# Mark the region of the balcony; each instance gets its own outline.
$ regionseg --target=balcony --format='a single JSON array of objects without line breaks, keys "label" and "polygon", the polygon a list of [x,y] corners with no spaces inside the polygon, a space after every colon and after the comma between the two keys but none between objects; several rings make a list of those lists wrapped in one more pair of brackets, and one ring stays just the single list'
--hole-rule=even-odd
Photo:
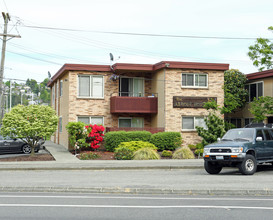
[{"label": "balcony", "polygon": [[153,114],[157,114],[158,110],[158,99],[157,97],[153,95],[154,96],[140,97],[119,96],[112,96],[110,99],[110,112],[113,113],[136,113]]}]

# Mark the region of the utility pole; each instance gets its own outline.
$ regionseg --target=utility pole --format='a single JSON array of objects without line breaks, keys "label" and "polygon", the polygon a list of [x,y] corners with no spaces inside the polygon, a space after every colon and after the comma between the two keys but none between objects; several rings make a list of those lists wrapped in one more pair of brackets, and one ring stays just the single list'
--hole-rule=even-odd
[{"label": "utility pole", "polygon": [[[4,95],[3,88],[4,67],[5,57],[6,46],[6,42],[10,39],[14,38],[21,38],[21,36],[19,35],[15,35],[7,34],[7,32],[8,22],[10,21],[10,17],[8,13],[2,12],[2,14],[4,21],[4,30],[3,34],[0,34],[0,36],[3,36],[2,43],[2,53],[1,58],[0,75],[0,117],[1,121],[2,121],[4,109],[3,108],[4,105],[3,104],[4,98],[3,100]],[[8,40],[7,37],[10,37]]]}]

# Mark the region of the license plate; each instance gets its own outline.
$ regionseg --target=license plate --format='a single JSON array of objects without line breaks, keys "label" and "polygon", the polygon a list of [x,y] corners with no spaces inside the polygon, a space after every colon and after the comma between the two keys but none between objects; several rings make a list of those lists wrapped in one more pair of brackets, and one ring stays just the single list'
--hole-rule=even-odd
[{"label": "license plate", "polygon": [[223,160],[225,158],[222,156],[216,156],[216,160]]}]

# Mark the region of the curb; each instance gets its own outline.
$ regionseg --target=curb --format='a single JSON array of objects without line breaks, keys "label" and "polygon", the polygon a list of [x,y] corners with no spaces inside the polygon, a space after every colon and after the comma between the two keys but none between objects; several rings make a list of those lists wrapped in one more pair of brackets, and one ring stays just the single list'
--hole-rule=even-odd
[{"label": "curb", "polygon": [[149,194],[172,195],[202,195],[215,196],[213,195],[222,196],[239,196],[237,195],[244,196],[273,196],[273,190],[266,190],[268,189],[260,190],[203,190],[194,190],[172,189],[146,188],[134,188],[106,187],[84,188],[78,188],[66,187],[62,188],[54,187],[0,187],[1,192],[41,192],[64,193],[87,193],[104,194],[108,193],[125,194],[133,194],[131,195],[140,194],[138,195],[145,194]]},{"label": "curb", "polygon": [[14,171],[41,170],[158,170],[168,170],[187,169],[202,169],[205,167],[201,166],[154,166],[148,167],[150,166],[128,167],[119,167],[121,166],[113,167],[90,167],[84,166],[86,167],[0,167],[0,171]]}]

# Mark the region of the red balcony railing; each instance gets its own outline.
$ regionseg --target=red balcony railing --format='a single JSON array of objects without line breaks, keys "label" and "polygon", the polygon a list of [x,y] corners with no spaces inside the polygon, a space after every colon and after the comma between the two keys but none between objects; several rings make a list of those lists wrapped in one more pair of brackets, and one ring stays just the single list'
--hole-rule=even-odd
[{"label": "red balcony railing", "polygon": [[119,96],[118,96],[112,96],[110,99],[110,112],[113,113],[141,113],[156,114],[158,111],[158,98],[154,96],[140,97]]}]

